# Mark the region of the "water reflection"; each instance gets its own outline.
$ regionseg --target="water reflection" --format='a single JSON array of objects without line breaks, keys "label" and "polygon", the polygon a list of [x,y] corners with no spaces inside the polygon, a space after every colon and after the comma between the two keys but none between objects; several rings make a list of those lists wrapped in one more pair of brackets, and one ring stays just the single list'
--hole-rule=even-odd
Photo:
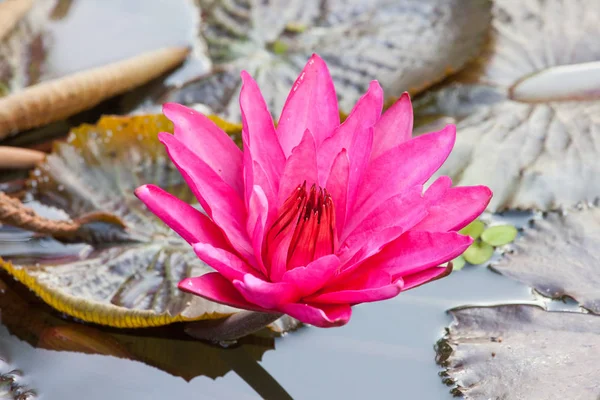
[{"label": "water reflection", "polygon": [[188,339],[178,327],[129,331],[102,329],[65,320],[56,315],[19,285],[4,276],[0,304],[4,327],[0,331],[0,352],[14,368],[22,369],[24,383],[37,391],[42,399],[79,399],[85,394],[85,399],[211,398],[226,399],[266,398],[281,399],[372,398],[385,399],[398,397],[428,399],[451,398],[447,387],[441,384],[434,358],[433,346],[449,322],[445,310],[458,305],[514,301],[535,301],[529,289],[481,267],[467,268],[449,277],[406,293],[393,300],[356,307],[352,322],[345,327],[334,329],[305,328],[276,340],[277,352],[272,338],[262,336],[246,338],[240,346],[224,349]]},{"label": "water reflection", "polygon": [[[0,373],[5,374],[17,369],[22,371],[24,382],[14,389],[22,390],[21,386],[33,388],[44,398],[76,399],[82,393],[69,385],[59,385],[65,393],[55,394],[57,382],[74,379],[81,382],[101,398],[108,399],[104,383],[96,381],[92,376],[99,374],[119,374],[132,368],[130,362],[140,362],[159,369],[171,376],[183,378],[186,382],[200,376],[214,379],[233,371],[262,397],[284,399],[290,397],[258,362],[268,350],[274,350],[274,338],[266,334],[244,338],[236,345],[227,349],[191,339],[183,333],[181,325],[153,329],[125,330],[114,330],[76,323],[58,317],[54,312],[6,275],[2,275],[0,282],[0,307],[3,327],[0,331],[0,354],[8,364],[0,366]],[[110,387],[110,391],[119,390],[118,398],[123,398],[130,385],[156,386],[155,382],[146,378],[125,383],[122,387]],[[56,377],[50,370],[50,365],[64,365],[62,380],[53,381]],[[144,394],[127,394],[127,398],[136,399],[149,398]],[[107,370],[98,372],[97,367],[106,365],[107,359],[111,367]],[[51,352],[45,350],[81,353],[76,357],[72,354]],[[78,368],[70,363],[77,359]],[[100,363],[98,356],[106,356]]]}]

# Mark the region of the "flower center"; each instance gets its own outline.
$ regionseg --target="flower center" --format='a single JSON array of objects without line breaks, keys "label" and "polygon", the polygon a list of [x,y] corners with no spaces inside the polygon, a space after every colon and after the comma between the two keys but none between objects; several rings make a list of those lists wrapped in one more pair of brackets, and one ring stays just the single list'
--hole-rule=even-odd
[{"label": "flower center", "polygon": [[336,236],[335,227],[335,213],[332,199],[325,189],[313,185],[308,192],[306,188],[306,182],[298,186],[281,207],[277,218],[268,232],[265,251],[269,260],[273,261],[272,255],[278,246],[287,246],[287,270],[306,265],[312,261],[326,255],[334,253]]}]

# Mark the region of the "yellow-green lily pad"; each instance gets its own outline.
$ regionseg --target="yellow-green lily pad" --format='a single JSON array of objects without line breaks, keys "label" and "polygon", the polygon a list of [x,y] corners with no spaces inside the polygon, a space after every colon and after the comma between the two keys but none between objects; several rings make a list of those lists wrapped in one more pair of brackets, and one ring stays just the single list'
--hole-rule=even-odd
[{"label": "yellow-green lily pad", "polygon": [[466,261],[470,263],[475,265],[482,264],[490,259],[494,252],[494,248],[487,243],[480,241],[476,241],[470,246],[465,251],[462,255]]},{"label": "yellow-green lily pad", "polygon": [[452,260],[453,270],[453,271],[457,271],[462,269],[466,264],[466,261],[464,257],[463,256],[459,256]]},{"label": "yellow-green lily pad", "polygon": [[479,238],[479,237],[485,229],[485,225],[482,221],[478,220],[474,220],[468,225],[460,230],[459,233],[470,236],[474,240]]},{"label": "yellow-green lily pad", "polygon": [[512,242],[516,238],[518,231],[514,226],[510,225],[498,225],[487,228],[481,235],[481,240],[490,245],[495,247],[498,246],[502,246]]}]

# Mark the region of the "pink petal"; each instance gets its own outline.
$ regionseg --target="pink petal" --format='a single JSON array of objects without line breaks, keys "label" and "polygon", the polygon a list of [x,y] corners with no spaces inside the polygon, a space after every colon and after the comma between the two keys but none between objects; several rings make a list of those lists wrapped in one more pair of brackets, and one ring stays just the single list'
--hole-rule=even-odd
[{"label": "pink petal", "polygon": [[348,304],[340,305],[326,305],[314,304],[290,303],[278,307],[278,310],[291,316],[292,317],[297,319],[304,323],[323,328],[335,327],[345,325],[350,319],[352,312],[351,308]]},{"label": "pink petal", "polygon": [[[334,160],[342,149],[347,149],[351,166],[354,164],[353,153],[351,147],[353,142],[357,142],[355,136],[364,134],[367,129],[372,127],[380,118],[383,105],[383,91],[377,81],[372,81],[367,92],[359,100],[345,121],[330,137],[326,139],[318,149],[317,155],[317,159],[319,170],[319,182],[326,182]],[[369,146],[369,152],[372,146]]]},{"label": "pink petal", "polygon": [[267,220],[269,212],[269,205],[266,196],[260,186],[255,185],[250,200],[248,212],[247,231],[251,239],[257,264],[263,274],[267,277],[267,271],[262,258],[262,252],[266,228]]},{"label": "pink petal", "polygon": [[268,311],[246,301],[234,287],[233,284],[217,272],[210,272],[198,277],[187,278],[179,282],[178,287],[181,290],[207,299],[219,303],[238,308],[262,312]]},{"label": "pink petal", "polygon": [[204,161],[200,159],[176,138],[170,134],[161,132],[158,139],[164,144],[171,159],[175,164],[204,209],[213,220],[223,231],[235,249],[248,260],[253,262],[254,258],[251,244],[245,229],[246,216],[245,205],[234,189],[221,179]]},{"label": "pink petal", "polygon": [[243,193],[242,168],[242,152],[231,138],[208,118],[194,110],[179,104],[168,103],[163,106],[163,114],[173,122],[175,137],[205,162],[229,185],[242,197]]},{"label": "pink petal", "polygon": [[297,187],[305,182],[309,188],[314,184],[318,185],[318,174],[316,160],[316,152],[315,141],[311,132],[306,130],[299,144],[293,149],[291,154],[285,164],[280,185],[278,199],[278,207],[281,207],[288,197],[294,193]]},{"label": "pink petal", "polygon": [[360,223],[355,230],[350,233],[347,238],[341,238],[343,241],[338,252],[343,262],[349,265],[356,263],[378,252],[387,244],[409,230],[427,216],[427,204],[422,195],[422,185],[411,188],[408,192],[393,197],[376,209],[364,219]]},{"label": "pink petal", "polygon": [[214,247],[208,244],[200,243],[193,244],[194,251],[199,258],[226,278],[231,281],[237,279],[242,279],[246,274],[261,275],[257,270],[253,268],[233,253],[220,249]]},{"label": "pink petal", "polygon": [[338,257],[334,255],[329,255],[320,258],[310,263],[304,267],[297,267],[286,272],[282,278],[282,282],[287,282],[293,284],[297,289],[301,297],[309,295],[320,289],[332,279],[340,265],[340,261]]},{"label": "pink petal", "polygon": [[337,100],[334,85],[326,65],[319,56],[313,54],[293,86],[289,94],[282,111],[277,130],[282,148],[286,156],[290,155],[293,148],[297,146],[306,130],[310,130],[314,135],[317,147],[333,133],[334,129],[340,124]]},{"label": "pink petal", "polygon": [[464,252],[472,242],[472,238],[453,232],[417,232],[411,231],[404,234],[389,244],[379,253],[365,261],[366,268],[377,268],[387,271],[392,275],[405,277],[444,263],[453,259]]},{"label": "pink petal", "polygon": [[383,154],[371,162],[363,179],[351,217],[346,223],[346,229],[353,229],[365,215],[370,213],[388,199],[416,185],[424,184],[443,163],[450,153],[455,142],[456,132],[454,125],[449,125],[441,131],[419,136],[409,141],[405,142]]},{"label": "pink petal", "polygon": [[472,186],[470,187],[456,187],[448,189],[439,201],[429,208],[429,215],[413,228],[416,230],[433,231],[443,231],[458,230],[467,225],[481,214],[486,208],[492,196],[491,190],[485,186]]},{"label": "pink petal", "polygon": [[283,282],[271,283],[258,278],[251,274],[246,274],[242,280],[234,280],[233,285],[242,295],[248,302],[255,304],[263,308],[272,309],[282,304],[291,303],[298,300],[300,296],[295,286],[291,283]]},{"label": "pink petal", "polygon": [[[344,288],[336,291],[330,291],[307,298],[306,300],[311,302],[327,304],[349,304],[353,305],[366,302],[371,302],[384,300],[395,297],[402,291],[404,283],[402,279],[393,279],[388,273],[381,271],[373,270],[363,278],[365,280],[359,283],[355,282],[351,282],[348,288]],[[378,275],[378,279],[373,279],[369,275]]]},{"label": "pink petal", "polygon": [[404,286],[403,291],[408,290],[429,282],[433,280],[439,279],[450,274],[453,269],[449,263],[446,267],[433,267],[417,273],[404,277]]},{"label": "pink petal", "polygon": [[176,232],[185,240],[189,243],[193,244],[198,242],[207,243],[215,247],[229,250],[230,246],[220,229],[205,215],[190,205],[158,187],[154,185],[144,185],[135,190],[136,196],[156,215],[168,226]]},{"label": "pink petal", "polygon": [[336,157],[332,166],[326,185],[326,189],[331,196],[334,204],[336,223],[336,231],[338,235],[341,233],[345,223],[348,187],[349,171],[349,160],[347,150],[343,149]]},{"label": "pink petal", "polygon": [[[276,191],[278,188],[285,161],[285,157],[278,139],[271,115],[257,84],[247,72],[242,71],[241,75],[243,83],[240,94],[240,106],[242,112],[244,151],[249,151],[252,161],[257,162],[264,171],[268,180]],[[252,187],[257,182],[250,182],[246,180],[247,194],[252,190],[247,187]],[[268,197],[267,188],[263,188]]]},{"label": "pink petal", "polygon": [[374,142],[371,157],[372,161],[380,155],[404,142],[410,140],[412,136],[413,122],[413,110],[409,94],[406,91],[392,106],[385,111],[381,118],[376,124],[374,128]]},{"label": "pink petal", "polygon": [[434,204],[439,202],[439,201],[451,187],[452,183],[451,179],[446,176],[441,176],[434,181],[429,187],[424,194],[424,197],[430,206]]},{"label": "pink petal", "polygon": [[373,128],[370,127],[361,131],[357,131],[350,146],[348,155],[350,160],[350,167],[348,183],[348,195],[346,209],[346,219],[349,212],[354,206],[359,188],[362,183],[363,176],[365,175],[370,156],[373,140]]}]

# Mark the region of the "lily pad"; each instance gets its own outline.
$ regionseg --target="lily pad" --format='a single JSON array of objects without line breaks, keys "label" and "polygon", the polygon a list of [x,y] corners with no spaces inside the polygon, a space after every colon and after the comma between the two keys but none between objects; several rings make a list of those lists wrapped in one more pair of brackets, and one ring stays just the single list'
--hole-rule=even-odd
[{"label": "lily pad", "polygon": [[468,247],[463,254],[464,259],[470,263],[475,265],[482,264],[490,259],[494,253],[494,248],[487,243],[478,240]]},{"label": "lily pad", "polygon": [[406,90],[416,93],[460,69],[470,60],[478,55],[487,37],[490,18],[490,2],[477,0],[355,0],[345,1],[297,0],[282,2],[265,1],[261,2],[201,0],[202,20],[201,29],[213,66],[212,71],[178,91],[171,93],[165,100],[188,103],[199,102],[211,107],[213,112],[223,114],[232,120],[239,120],[237,99],[240,86],[239,71],[245,68],[253,75],[267,96],[267,102],[270,110],[281,110],[288,91],[311,53],[317,53],[326,60],[335,82],[341,109],[348,111],[356,100],[366,89],[371,79],[378,79],[388,95],[397,95]]},{"label": "lily pad", "polygon": [[462,269],[466,264],[466,261],[464,257],[463,256],[459,256],[452,260],[453,270],[453,271],[457,271]]},{"label": "lily pad", "polygon": [[533,226],[525,230],[522,238],[515,242],[513,252],[507,254],[491,268],[506,276],[521,281],[533,287],[543,295],[553,298],[572,297],[584,307],[595,313],[600,314],[600,276],[598,268],[600,264],[600,210],[595,207],[581,207],[583,208],[565,214],[556,212],[550,213],[544,219],[534,221]]},{"label": "lily pad", "polygon": [[[575,204],[580,201],[592,201],[600,195],[600,181],[596,178],[600,173],[600,149],[593,144],[600,141],[600,110],[599,91],[593,77],[598,74],[599,63],[586,64],[600,59],[600,47],[595,39],[600,33],[600,3],[594,0],[521,1],[499,0],[494,2],[492,39],[483,55],[451,85],[423,99],[420,105],[422,115],[433,114],[450,116],[459,120],[457,141],[453,152],[438,174],[452,176],[458,185],[487,184],[495,194],[487,209],[494,211],[509,209],[554,209]],[[583,70],[591,75],[585,86],[574,84]]]},{"label": "lily pad", "polygon": [[502,246],[510,243],[516,238],[518,231],[514,226],[510,225],[498,225],[487,228],[483,231],[481,235],[481,240],[486,243],[492,246]]},{"label": "lily pad", "polygon": [[523,305],[505,305],[487,308],[460,308],[449,311],[454,318],[445,338],[438,342],[438,362],[446,369],[442,374],[447,384],[456,384],[454,394],[463,396],[467,399],[586,399],[596,399],[600,391],[600,354],[596,350],[600,345],[600,317],[589,314],[562,312],[547,312],[537,306]]},{"label": "lily pad", "polygon": [[461,234],[470,236],[473,240],[478,239],[485,229],[485,225],[482,221],[478,220],[475,220],[469,224],[465,227],[460,230]]},{"label": "lily pad", "polygon": [[[73,130],[66,143],[57,143],[53,152],[40,167],[33,171],[29,184],[36,198],[46,204],[62,210],[72,218],[98,211],[113,213],[128,227],[125,233],[116,235],[101,231],[92,236],[102,240],[86,246],[58,246],[52,241],[44,243],[46,250],[43,254],[34,252],[36,240],[30,237],[10,243],[3,243],[1,255],[11,254],[1,264],[4,269],[35,292],[46,302],[60,311],[85,321],[117,327],[140,327],[164,325],[175,322],[224,317],[237,310],[180,292],[176,284],[185,277],[199,275],[213,270],[198,260],[188,244],[150,213],[132,193],[140,184],[153,183],[168,190],[185,201],[194,203],[193,195],[157,140],[157,131],[173,129],[166,117],[156,116],[116,117],[103,117],[96,126],[85,125]],[[20,246],[20,254],[11,246]]]}]

